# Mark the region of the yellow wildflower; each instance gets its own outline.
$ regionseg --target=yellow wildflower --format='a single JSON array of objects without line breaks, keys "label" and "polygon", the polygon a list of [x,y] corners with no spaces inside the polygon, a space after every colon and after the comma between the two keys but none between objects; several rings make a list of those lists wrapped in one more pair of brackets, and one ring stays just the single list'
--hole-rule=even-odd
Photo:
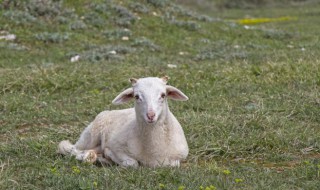
[{"label": "yellow wildflower", "polygon": [[159,183],[159,187],[160,189],[164,189],[165,187],[165,185],[161,183]]},{"label": "yellow wildflower", "polygon": [[227,175],[231,174],[230,170],[223,170],[223,172],[222,170],[223,174]]},{"label": "yellow wildflower", "polygon": [[76,166],[73,166],[72,169],[73,173],[78,174],[80,173],[80,169]]},{"label": "yellow wildflower", "polygon": [[240,183],[243,182],[243,179],[239,178],[236,178],[235,181],[236,183]]},{"label": "yellow wildflower", "polygon": [[280,22],[293,20],[297,20],[297,17],[291,17],[287,16],[287,17],[269,18],[248,18],[236,20],[237,23],[244,25],[251,25],[263,23],[274,22]]}]

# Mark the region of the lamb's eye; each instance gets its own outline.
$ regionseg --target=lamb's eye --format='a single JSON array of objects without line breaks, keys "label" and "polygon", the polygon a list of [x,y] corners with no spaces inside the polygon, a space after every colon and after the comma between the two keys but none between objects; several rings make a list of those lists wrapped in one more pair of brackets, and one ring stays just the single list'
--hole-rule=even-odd
[{"label": "lamb's eye", "polygon": [[139,95],[136,95],[134,96],[136,100],[139,100],[140,99]]},{"label": "lamb's eye", "polygon": [[165,98],[166,94],[164,93],[162,93],[161,96],[161,98]]}]

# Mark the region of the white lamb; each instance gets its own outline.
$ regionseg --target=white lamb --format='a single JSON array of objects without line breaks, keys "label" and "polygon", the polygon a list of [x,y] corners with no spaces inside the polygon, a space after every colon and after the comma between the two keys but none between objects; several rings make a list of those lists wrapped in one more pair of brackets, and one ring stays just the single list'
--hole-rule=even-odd
[{"label": "white lamb", "polygon": [[186,159],[188,152],[188,147],[182,127],[169,109],[167,99],[185,101],[189,99],[186,95],[176,88],[165,84],[169,78],[167,76],[160,78],[153,77],[137,79],[130,79],[132,87],[125,90],[116,97],[113,101],[114,104],[121,104],[135,98],[135,104],[134,108],[101,112],[95,119],[82,133],[79,139],[74,146],[68,141],[61,141],[58,147],[58,152],[65,155],[70,154],[76,156],[76,159],[88,162],[93,162],[98,161],[108,163],[115,163],[121,166],[128,167],[136,167],[140,165],[151,167],[168,166],[180,166],[180,161]]}]

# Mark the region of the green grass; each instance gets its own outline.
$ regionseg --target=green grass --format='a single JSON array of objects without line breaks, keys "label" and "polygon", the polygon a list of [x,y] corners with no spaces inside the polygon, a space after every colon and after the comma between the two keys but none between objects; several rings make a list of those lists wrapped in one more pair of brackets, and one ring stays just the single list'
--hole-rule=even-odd
[{"label": "green grass", "polygon": [[[320,45],[318,32],[320,28],[319,14],[320,6],[316,3],[296,7],[260,8],[248,10],[237,9],[209,12],[207,17],[175,5],[168,1],[88,1],[55,1],[43,0],[41,4],[31,1],[2,1],[0,12],[0,30],[17,36],[12,42],[0,39],[0,189],[284,189],[317,189],[320,185],[320,88]],[[170,107],[183,126],[190,149],[189,157],[180,168],[136,169],[84,164],[71,157],[63,157],[56,153],[57,144],[62,140],[68,139],[75,142],[86,125],[100,112],[107,109],[121,109],[132,105],[115,106],[110,103],[118,93],[129,86],[128,78],[167,75],[171,77],[170,83],[183,91],[191,99],[187,102],[170,102]],[[298,19],[284,22],[272,22],[245,27],[233,21],[248,16],[256,18],[290,16]],[[76,55],[81,55],[77,63],[69,60]],[[170,68],[167,64],[174,64],[178,68]],[[123,40],[123,35],[130,39]]]}]

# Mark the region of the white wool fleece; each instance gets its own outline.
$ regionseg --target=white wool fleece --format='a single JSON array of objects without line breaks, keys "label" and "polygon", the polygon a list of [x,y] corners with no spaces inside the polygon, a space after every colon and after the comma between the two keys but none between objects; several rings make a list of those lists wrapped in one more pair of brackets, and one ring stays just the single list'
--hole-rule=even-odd
[{"label": "white wool fleece", "polygon": [[68,141],[63,141],[59,144],[58,153],[75,155],[77,159],[89,162],[94,162],[97,160],[108,163],[115,163],[125,167],[130,166],[135,167],[142,165],[150,167],[169,166],[179,166],[181,160],[187,159],[188,151],[188,147],[183,130],[178,121],[169,109],[167,99],[185,101],[189,98],[178,89],[167,84],[168,77],[157,78],[152,77],[137,79],[130,79],[132,86],[121,93],[113,100],[113,104],[121,104],[129,101],[135,99],[135,104],[134,108],[101,112],[95,119],[82,133],[78,141],[73,145]]}]

